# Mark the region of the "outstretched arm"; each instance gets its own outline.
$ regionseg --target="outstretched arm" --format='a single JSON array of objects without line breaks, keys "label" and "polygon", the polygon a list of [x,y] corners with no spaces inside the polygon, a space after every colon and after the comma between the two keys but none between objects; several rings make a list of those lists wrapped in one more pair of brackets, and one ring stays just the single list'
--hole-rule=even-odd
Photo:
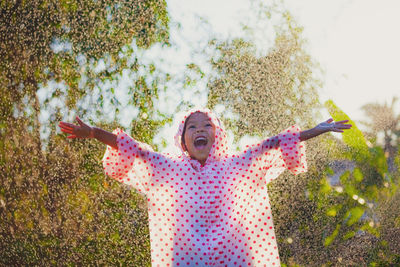
[{"label": "outstretched arm", "polygon": [[99,128],[91,127],[80,120],[78,116],[76,118],[78,125],[73,124],[65,122],[59,122],[59,126],[62,132],[70,134],[67,138],[95,138],[101,142],[114,148],[118,150],[117,139],[117,135],[111,133]]},{"label": "outstretched arm", "polygon": [[335,132],[342,132],[346,129],[350,129],[352,126],[351,124],[347,124],[345,123],[349,121],[348,120],[344,120],[335,122],[334,123],[332,118],[331,118],[326,121],[319,124],[315,127],[311,129],[304,131],[300,132],[300,141],[304,141],[317,136],[324,133],[332,131]]}]

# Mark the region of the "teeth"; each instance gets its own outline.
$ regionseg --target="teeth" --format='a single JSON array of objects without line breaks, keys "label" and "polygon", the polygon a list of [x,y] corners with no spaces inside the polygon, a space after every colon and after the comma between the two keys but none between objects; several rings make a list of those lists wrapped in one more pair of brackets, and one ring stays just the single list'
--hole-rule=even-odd
[{"label": "teeth", "polygon": [[207,145],[208,141],[206,137],[202,136],[198,136],[200,137],[195,138],[194,142],[194,146],[198,148],[201,147],[205,147],[203,146]]},{"label": "teeth", "polygon": [[207,139],[204,137],[198,137],[194,140],[197,141],[205,140],[204,141]]}]

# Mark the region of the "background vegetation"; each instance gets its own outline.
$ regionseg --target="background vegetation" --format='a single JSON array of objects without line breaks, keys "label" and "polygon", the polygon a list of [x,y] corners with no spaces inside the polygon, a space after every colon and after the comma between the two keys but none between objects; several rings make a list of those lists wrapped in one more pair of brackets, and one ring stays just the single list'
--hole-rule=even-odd
[{"label": "background vegetation", "polygon": [[[265,137],[275,134],[290,124],[297,123],[303,128],[313,127],[321,119],[318,110],[326,108],[335,120],[350,119],[332,102],[320,103],[317,90],[322,84],[316,73],[320,72],[318,65],[305,50],[302,30],[285,10],[274,7],[264,9],[260,19],[272,21],[271,15],[280,15],[281,19],[276,25],[274,43],[267,53],[261,55],[250,39],[221,40],[215,37],[207,46],[213,51],[207,60],[213,69],[208,76],[201,65],[187,64],[187,75],[175,77],[164,71],[155,63],[143,57],[141,51],[146,51],[156,44],[165,47],[171,46],[169,37],[170,21],[166,2],[162,0],[110,1],[5,1],[1,2],[0,27],[0,265],[117,265],[150,266],[150,254],[146,199],[104,175],[101,164],[104,146],[92,140],[68,140],[55,130],[58,120],[71,120],[78,114],[94,125],[110,130],[122,124],[139,140],[154,145],[154,137],[160,129],[171,121],[171,113],[160,113],[155,104],[170,88],[166,85],[172,79],[181,80],[182,90],[190,90],[198,80],[205,79],[208,86],[208,107],[225,110],[221,116],[226,126],[235,136],[235,141],[246,135]],[[291,266],[392,266],[400,263],[400,207],[399,176],[400,116],[394,113],[395,98],[391,105],[368,104],[363,108],[371,120],[364,123],[369,130],[363,134],[353,121],[354,129],[345,133],[341,140],[329,134],[307,141],[309,172],[295,177],[286,173],[269,186],[282,263]],[[131,110],[131,122],[123,124],[125,110]],[[121,84],[124,77],[129,77],[130,83],[122,92]],[[178,109],[194,104],[182,101]]]}]

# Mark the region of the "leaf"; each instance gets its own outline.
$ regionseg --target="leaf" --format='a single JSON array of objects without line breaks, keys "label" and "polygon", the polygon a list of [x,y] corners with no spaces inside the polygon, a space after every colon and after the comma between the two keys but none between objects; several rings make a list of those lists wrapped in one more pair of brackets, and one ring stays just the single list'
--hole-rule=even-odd
[{"label": "leaf", "polygon": [[336,209],[333,207],[331,208],[329,208],[326,213],[328,216],[335,217],[337,213]]},{"label": "leaf", "polygon": [[370,164],[375,167],[378,172],[382,177],[387,173],[388,173],[388,166],[386,157],[383,148],[379,147],[374,147],[371,151],[372,158],[371,159]]},{"label": "leaf", "polygon": [[353,171],[353,176],[356,182],[361,182],[363,179],[363,175],[360,169],[359,168],[355,168]]},{"label": "leaf", "polygon": [[332,189],[327,179],[325,177],[321,179],[320,182],[321,185],[320,190],[321,193],[326,194],[330,193]]},{"label": "leaf", "polygon": [[341,110],[336,106],[332,100],[325,101],[325,106],[328,110],[332,117],[336,121],[345,120],[349,120],[348,124],[352,124],[352,129],[344,131],[342,135],[344,143],[350,148],[352,153],[351,158],[355,159],[360,162],[364,161],[370,157],[369,152],[368,146],[365,138],[360,130],[359,130],[354,121],[353,121]]},{"label": "leaf", "polygon": [[324,242],[325,247],[329,246],[334,240],[338,234],[339,232],[339,230],[341,226],[341,224],[337,224],[336,228],[331,235],[326,238]]},{"label": "leaf", "polygon": [[380,234],[377,228],[373,227],[370,226],[369,223],[365,223],[360,229],[360,230],[365,231],[379,238],[380,236]]},{"label": "leaf", "polygon": [[355,207],[351,209],[350,210],[350,217],[347,222],[347,225],[350,226],[359,221],[359,219],[363,216],[365,209],[366,208],[360,207]]},{"label": "leaf", "polygon": [[341,210],[343,206],[342,204],[338,204],[338,205],[333,206],[328,209],[326,213],[329,216],[333,217],[337,215],[338,211],[340,211]]},{"label": "leaf", "polygon": [[328,167],[324,170],[326,171],[326,175],[330,176],[334,175],[334,172],[332,168]]},{"label": "leaf", "polygon": [[340,176],[340,180],[341,184],[345,185],[345,183],[346,185],[350,176],[350,172],[351,171],[347,170]]},{"label": "leaf", "polygon": [[343,238],[345,240],[355,236],[355,232],[354,231],[350,231],[346,233]]}]

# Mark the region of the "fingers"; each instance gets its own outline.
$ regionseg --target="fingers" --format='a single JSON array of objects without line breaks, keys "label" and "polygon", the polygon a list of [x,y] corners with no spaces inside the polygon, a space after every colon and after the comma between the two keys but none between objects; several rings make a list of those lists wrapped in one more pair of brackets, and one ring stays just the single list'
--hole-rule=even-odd
[{"label": "fingers", "polygon": [[349,129],[351,128],[351,124],[350,126],[348,125],[337,125],[332,129],[335,131],[337,130],[343,132],[342,129],[347,130],[345,129]]},{"label": "fingers", "polygon": [[67,128],[72,128],[70,129],[74,128],[75,125],[73,124],[60,121],[59,124],[60,127]]},{"label": "fingers", "polygon": [[341,129],[349,129],[353,126],[350,124],[340,124],[338,125],[335,126]]},{"label": "fingers", "polygon": [[350,121],[348,120],[334,121],[333,118],[329,118],[329,119],[325,121],[326,122],[320,124],[322,128],[328,129],[328,131],[343,133],[345,129],[346,130],[349,129],[353,126],[350,124],[345,124]]},{"label": "fingers", "polygon": [[334,122],[333,124],[336,126],[341,127],[346,126],[344,127],[353,126],[350,124],[346,124],[342,122]]},{"label": "fingers", "polygon": [[63,123],[60,122],[58,126],[61,128],[68,129],[73,129],[74,127],[74,125]]},{"label": "fingers", "polygon": [[62,132],[70,134],[73,134],[74,133],[73,130],[66,129],[60,128]]},{"label": "fingers", "polygon": [[329,123],[334,122],[332,123],[339,124],[343,124],[347,122],[349,122],[349,120],[345,120],[337,121],[333,122],[333,118],[328,119],[326,122]]},{"label": "fingers", "polygon": [[349,124],[337,124],[338,122],[334,123],[336,124],[332,124],[333,126],[331,130],[331,131],[341,133],[345,132],[343,131],[349,129],[353,126]]},{"label": "fingers", "polygon": [[352,126],[352,124],[344,124],[350,121],[349,120],[345,120],[337,121],[334,122],[332,118],[329,119],[325,122],[328,123],[332,125],[333,125],[334,128],[346,129],[350,129]]},{"label": "fingers", "polygon": [[343,121],[338,121],[334,123],[338,123],[342,124],[347,122],[350,120],[341,120]]},{"label": "fingers", "polygon": [[73,133],[73,130],[72,129],[68,129],[60,127],[60,130],[65,133]]},{"label": "fingers", "polygon": [[76,116],[76,119],[80,126],[84,126],[86,124],[82,122],[78,116]]},{"label": "fingers", "polygon": [[[72,134],[74,131],[74,127],[71,127],[67,125],[64,125],[60,123],[59,126],[61,131],[63,132]],[[72,126],[74,126],[73,124]]]},{"label": "fingers", "polygon": [[80,117],[76,117],[77,120],[80,125],[80,126],[73,124],[65,122],[60,121],[58,125],[59,126],[61,131],[64,133],[70,134],[71,135],[67,136],[68,139],[83,138],[81,137],[76,135],[82,125],[86,125],[78,118]]}]

